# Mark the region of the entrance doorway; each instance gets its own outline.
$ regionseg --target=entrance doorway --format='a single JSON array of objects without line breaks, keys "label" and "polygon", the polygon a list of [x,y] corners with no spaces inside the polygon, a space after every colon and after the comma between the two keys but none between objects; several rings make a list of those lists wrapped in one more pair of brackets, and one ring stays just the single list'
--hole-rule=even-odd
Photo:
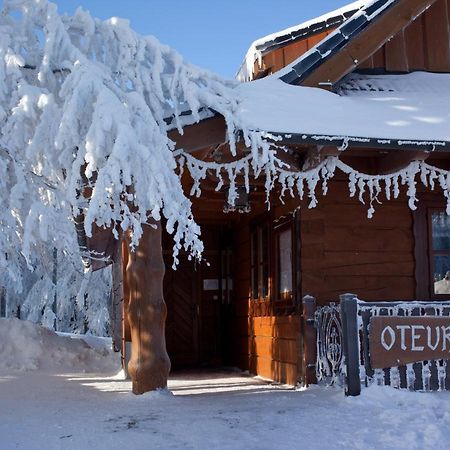
[{"label": "entrance doorway", "polygon": [[181,255],[179,264],[176,270],[172,270],[172,254],[170,237],[167,237],[164,247],[166,270],[164,281],[164,298],[167,305],[168,313],[166,324],[166,336],[167,348],[173,369],[200,366],[218,366],[227,364],[226,343],[229,332],[229,312],[231,292],[231,285],[230,266],[231,254],[229,238],[230,234],[223,226],[211,225],[202,226],[202,237],[205,247],[202,262],[189,261],[186,255]]}]

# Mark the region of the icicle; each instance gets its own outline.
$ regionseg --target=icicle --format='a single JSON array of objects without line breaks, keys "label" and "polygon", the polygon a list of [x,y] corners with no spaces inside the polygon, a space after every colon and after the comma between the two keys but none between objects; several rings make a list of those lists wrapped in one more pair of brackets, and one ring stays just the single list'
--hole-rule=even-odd
[{"label": "icicle", "polygon": [[407,388],[412,391],[414,390],[415,380],[416,378],[414,369],[412,363],[406,365],[406,372]]},{"label": "icicle", "polygon": [[374,372],[374,377],[375,381],[378,386],[382,386],[385,384],[384,379],[384,373],[383,369],[375,369]]},{"label": "icicle", "polygon": [[447,361],[445,360],[440,360],[436,362],[437,366],[438,374],[438,390],[441,391],[446,389],[446,384],[445,386],[446,380],[446,373]]},{"label": "icicle", "polygon": [[296,185],[299,197],[302,201],[303,198],[304,192],[304,179],[301,177],[299,177],[298,176]]},{"label": "icicle", "polygon": [[430,386],[431,372],[430,368],[429,363],[428,361],[425,361],[421,363],[422,369],[421,374],[422,372],[422,380],[423,390],[426,391],[430,391]]},{"label": "icicle", "polygon": [[400,373],[398,367],[393,367],[391,368],[390,369],[390,385],[394,388],[400,388]]}]

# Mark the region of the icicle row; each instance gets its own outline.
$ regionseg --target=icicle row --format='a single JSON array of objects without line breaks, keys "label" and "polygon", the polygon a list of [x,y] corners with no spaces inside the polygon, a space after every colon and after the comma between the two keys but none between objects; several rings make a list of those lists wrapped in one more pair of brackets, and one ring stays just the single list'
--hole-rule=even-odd
[{"label": "icicle row", "polygon": [[[246,192],[250,190],[249,174],[251,169],[256,179],[262,172],[265,177],[265,188],[268,203],[270,193],[277,182],[281,186],[279,198],[282,202],[287,194],[294,198],[296,193],[301,201],[305,196],[305,187],[309,200],[308,207],[313,208],[317,206],[318,202],[316,191],[318,184],[322,182],[322,194],[326,195],[328,191],[328,181],[333,178],[337,167],[348,176],[349,193],[351,197],[357,196],[362,205],[368,203],[367,218],[372,218],[375,211],[375,204],[381,204],[380,197],[383,193],[387,200],[400,197],[400,186],[407,186],[406,194],[408,199],[408,205],[411,210],[415,210],[417,201],[417,178],[425,186],[433,191],[437,183],[442,190],[447,202],[446,212],[450,215],[450,171],[443,170],[432,166],[421,161],[414,161],[404,168],[393,173],[380,175],[372,175],[360,172],[343,162],[336,156],[327,157],[317,166],[311,169],[303,171],[296,171],[285,169],[286,165],[276,155],[276,151],[265,146],[263,151],[259,151],[257,146],[246,156],[238,160],[228,163],[203,162],[183,152],[179,159],[180,170],[186,165],[189,170],[194,181],[191,194],[200,196],[200,183],[206,176],[207,170],[214,171],[219,181],[216,190],[220,190],[223,186],[223,174],[226,173],[230,182],[229,203],[233,204],[236,197],[236,179],[238,175],[243,175]],[[256,138],[252,135],[251,143],[255,144]]]}]

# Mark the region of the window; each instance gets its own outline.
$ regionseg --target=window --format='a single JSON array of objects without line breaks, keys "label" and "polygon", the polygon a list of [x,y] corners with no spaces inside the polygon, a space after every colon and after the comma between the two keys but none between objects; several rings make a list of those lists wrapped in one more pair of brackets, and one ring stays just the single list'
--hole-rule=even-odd
[{"label": "window", "polygon": [[418,208],[414,213],[415,262],[416,296],[417,300],[423,300],[437,298],[450,298],[450,216],[446,215],[444,201],[441,197],[430,194],[421,194],[418,204]]},{"label": "window", "polygon": [[432,290],[434,295],[450,294],[450,217],[444,211],[430,209],[429,214],[429,257],[431,273],[431,279],[433,283]]},{"label": "window", "polygon": [[290,223],[288,223],[275,229],[276,259],[277,277],[276,275],[277,299],[281,300],[292,299],[293,283],[293,274],[292,229]]},{"label": "window", "polygon": [[252,299],[264,299],[268,297],[269,293],[269,229],[267,224],[258,224],[253,226],[251,233],[251,293]]}]

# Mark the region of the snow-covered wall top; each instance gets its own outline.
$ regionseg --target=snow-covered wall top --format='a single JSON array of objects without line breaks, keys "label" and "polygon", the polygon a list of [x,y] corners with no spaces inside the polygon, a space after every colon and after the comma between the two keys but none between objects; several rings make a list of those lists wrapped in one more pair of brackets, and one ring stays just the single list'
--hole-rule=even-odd
[{"label": "snow-covered wall top", "polygon": [[252,77],[255,60],[256,61],[261,58],[262,54],[266,52],[299,39],[304,39],[310,34],[325,30],[331,27],[335,27],[340,24],[366,4],[369,0],[359,0],[335,10],[315,18],[294,26],[263,37],[256,40],[250,45],[242,64],[236,75],[237,79],[242,82],[249,81]]}]

